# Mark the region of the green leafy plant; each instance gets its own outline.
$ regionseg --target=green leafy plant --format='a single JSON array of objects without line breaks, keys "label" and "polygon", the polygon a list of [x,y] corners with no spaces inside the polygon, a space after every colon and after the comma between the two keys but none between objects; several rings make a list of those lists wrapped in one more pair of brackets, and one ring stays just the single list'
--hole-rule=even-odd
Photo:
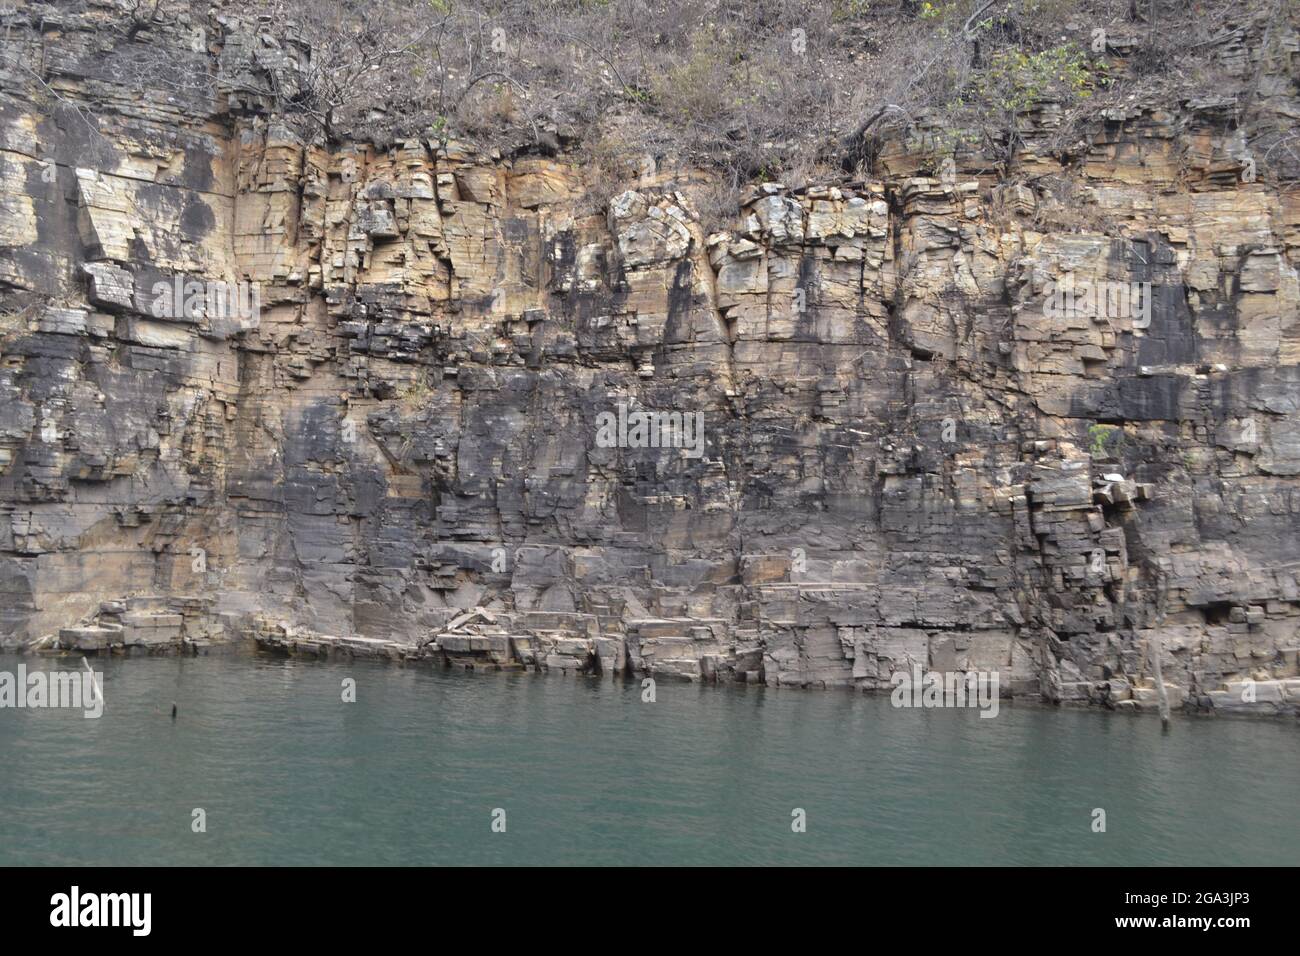
[{"label": "green leafy plant", "polygon": [[996,51],[990,58],[989,65],[979,76],[963,98],[969,102],[980,103],[998,111],[1013,113],[1025,110],[1048,98],[1070,102],[1090,95],[1091,75],[1087,56],[1071,42],[1034,53],[1015,50]]},{"label": "green leafy plant", "polygon": [[1116,426],[1097,424],[1089,426],[1088,430],[1089,440],[1089,453],[1095,457],[1116,457],[1124,445],[1124,432]]}]

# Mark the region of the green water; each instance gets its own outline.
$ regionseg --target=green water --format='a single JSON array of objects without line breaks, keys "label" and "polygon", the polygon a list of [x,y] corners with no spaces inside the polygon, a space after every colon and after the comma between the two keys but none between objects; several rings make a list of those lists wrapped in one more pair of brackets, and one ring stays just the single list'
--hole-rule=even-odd
[{"label": "green water", "polygon": [[[0,710],[0,864],[976,864],[1300,864],[1300,731],[1293,722],[1180,719],[1168,736],[1148,717],[1004,706],[995,719],[980,719],[975,710],[894,710],[886,696],[658,682],[655,703],[642,703],[640,685],[574,676],[458,672],[375,664],[332,664],[223,656],[99,662],[107,704],[98,721],[71,710]],[[791,832],[792,809],[806,810],[807,832]],[[1106,810],[1106,833],[1092,833],[1093,808]],[[206,811],[206,833],[191,832],[193,808]],[[345,677],[357,680],[356,703],[341,701]],[[505,833],[491,831],[495,808],[505,810]],[[23,658],[28,668],[79,667]],[[0,656],[0,670],[15,671],[20,659]]]}]

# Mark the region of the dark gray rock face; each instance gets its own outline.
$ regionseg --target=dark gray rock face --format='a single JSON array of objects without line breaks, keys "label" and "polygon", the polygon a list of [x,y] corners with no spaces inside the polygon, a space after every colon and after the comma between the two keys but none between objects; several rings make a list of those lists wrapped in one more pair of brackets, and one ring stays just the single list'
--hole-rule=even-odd
[{"label": "dark gray rock face", "polygon": [[[732,232],[703,234],[684,169],[626,184],[593,214],[593,174],[565,155],[503,157],[422,138],[387,146],[303,147],[236,81],[256,45],[230,20],[160,26],[158,43],[207,29],[208,46],[182,55],[216,79],[166,98],[133,96],[114,79],[112,49],[92,10],[65,21],[55,85],[85,111],[55,109],[28,76],[6,67],[0,104],[0,641],[92,651],[257,637],[283,647],[400,650],[455,662],[886,690],[898,670],[998,671],[1004,695],[1154,709],[1150,649],[1158,646],[1172,704],[1234,712],[1294,713],[1300,698],[1300,191],[1223,176],[1237,161],[1232,133],[1207,133],[1196,104],[1137,104],[1070,169],[1036,154],[1032,113],[1015,182],[958,170],[954,181],[930,178],[901,145],[882,154],[879,178],[794,191],[773,183],[751,190]],[[1072,180],[1114,234],[1040,230],[1032,179],[1049,173]],[[1293,74],[1263,86],[1281,113],[1297,109]],[[15,43],[37,43],[38,25],[9,13]]]}]

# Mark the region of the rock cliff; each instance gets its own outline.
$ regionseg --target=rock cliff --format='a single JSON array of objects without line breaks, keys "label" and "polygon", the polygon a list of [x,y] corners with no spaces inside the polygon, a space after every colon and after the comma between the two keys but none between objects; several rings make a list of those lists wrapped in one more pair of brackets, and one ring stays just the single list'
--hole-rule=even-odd
[{"label": "rock cliff", "polygon": [[[1026,111],[1008,172],[957,160],[940,168],[909,140],[885,141],[868,177],[793,189],[771,182],[749,187],[730,231],[707,233],[695,209],[707,171],[654,161],[615,184],[569,149],[500,151],[430,134],[389,143],[303,144],[249,76],[295,68],[295,52],[221,6],[124,36],[106,29],[115,6],[0,8],[7,47],[0,87],[0,642],[88,649],[323,635],[384,639],[454,660],[791,685],[887,688],[897,668],[998,671],[1010,695],[1143,709],[1155,699],[1151,658],[1158,653],[1173,705],[1225,711],[1295,711],[1300,692],[1300,188],[1253,177],[1248,132],[1230,121],[1234,96],[1253,95],[1283,127],[1300,116],[1300,38],[1291,22],[1272,27],[1285,55],[1262,61],[1260,36],[1238,31],[1206,52],[1236,66],[1242,87],[1215,101],[1139,102],[1091,120],[1085,142],[1067,159],[1043,145],[1061,118],[1048,102]],[[597,440],[602,418],[650,411],[702,417],[699,447]],[[139,96],[124,85],[140,47],[166,50],[168,75]]]}]

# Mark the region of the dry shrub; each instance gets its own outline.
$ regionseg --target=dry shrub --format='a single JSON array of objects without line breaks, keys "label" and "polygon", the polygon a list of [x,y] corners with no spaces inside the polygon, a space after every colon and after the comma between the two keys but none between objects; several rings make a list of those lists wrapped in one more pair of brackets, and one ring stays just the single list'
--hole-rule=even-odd
[{"label": "dry shrub", "polygon": [[[1025,116],[1043,99],[1060,104],[1068,121],[1048,147],[1067,149],[1104,107],[1132,100],[1170,103],[1203,93],[1240,93],[1243,115],[1264,110],[1271,91],[1260,88],[1258,60],[1216,62],[1219,35],[1239,29],[1253,50],[1270,29],[1277,47],[1300,15],[1284,0],[941,0],[426,0],[256,0],[251,5],[266,16],[264,32],[289,53],[299,41],[314,51],[300,74],[267,67],[267,83],[307,138],[375,138],[420,134],[431,127],[510,151],[598,141],[612,128],[634,153],[649,149],[666,162],[717,168],[732,183],[813,173],[870,174],[882,141],[900,142],[926,128],[947,131],[941,151],[974,153],[991,168],[1011,161]],[[1295,167],[1296,142],[1275,122],[1265,149],[1287,171]],[[1089,41],[1099,26],[1113,38],[1104,55],[1091,53]]]}]

